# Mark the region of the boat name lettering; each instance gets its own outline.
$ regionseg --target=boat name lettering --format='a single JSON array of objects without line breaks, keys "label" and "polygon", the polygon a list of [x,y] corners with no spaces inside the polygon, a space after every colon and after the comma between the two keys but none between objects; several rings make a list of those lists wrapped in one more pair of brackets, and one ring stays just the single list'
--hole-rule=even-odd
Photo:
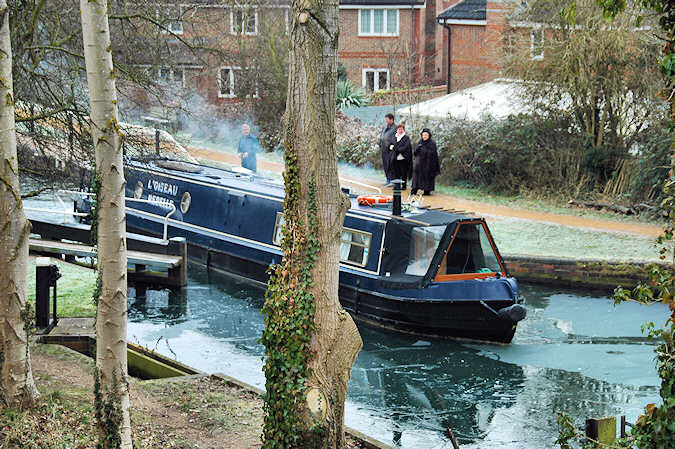
[{"label": "boat name lettering", "polygon": [[156,192],[161,193],[176,195],[178,191],[178,186],[176,185],[152,179],[148,179],[147,188]]},{"label": "boat name lettering", "polygon": [[151,194],[149,194],[147,200],[152,201],[162,204],[157,204],[158,207],[165,209],[171,209],[171,205],[170,207],[169,204],[173,204],[175,207],[175,204],[173,200],[155,195]]}]

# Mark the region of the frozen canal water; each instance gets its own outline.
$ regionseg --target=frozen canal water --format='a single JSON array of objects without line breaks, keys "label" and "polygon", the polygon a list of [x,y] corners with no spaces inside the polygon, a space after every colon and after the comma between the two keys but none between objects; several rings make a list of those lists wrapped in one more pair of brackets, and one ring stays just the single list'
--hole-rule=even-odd
[{"label": "frozen canal water", "polygon": [[[556,412],[566,410],[581,424],[586,417],[627,415],[629,421],[634,420],[645,404],[657,401],[659,380],[654,367],[654,344],[641,335],[641,325],[649,320],[661,325],[667,317],[667,309],[661,304],[649,307],[631,303],[614,307],[611,300],[597,295],[526,285],[520,287],[527,299],[528,317],[519,326],[512,344],[505,346],[439,341],[426,341],[361,327],[364,346],[356,361],[349,387],[346,421],[348,425],[391,445],[414,449],[451,448],[445,429],[452,428],[462,448],[527,448],[538,449],[552,447],[557,436]],[[264,326],[259,310],[263,302],[262,291],[191,265],[189,286],[181,292],[148,291],[145,298],[137,297],[132,287],[130,294],[129,339],[209,373],[222,372],[259,387],[264,387],[262,363],[263,348],[257,342]]]}]

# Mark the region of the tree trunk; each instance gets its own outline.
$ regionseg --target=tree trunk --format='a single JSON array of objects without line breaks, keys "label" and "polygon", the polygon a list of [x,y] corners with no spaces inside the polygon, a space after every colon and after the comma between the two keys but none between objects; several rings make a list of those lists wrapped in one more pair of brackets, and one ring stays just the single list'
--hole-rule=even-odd
[{"label": "tree trunk", "polygon": [[[346,196],[340,190],[337,168],[335,133],[335,103],[337,74],[338,0],[294,0],[289,63],[289,81],[285,122],[286,151],[295,156],[300,198],[310,198],[310,184],[315,183],[316,206],[313,211],[311,200],[294,202],[295,213],[304,224],[316,220],[316,238],[320,249],[311,272],[310,291],[315,300],[314,331],[311,337],[309,366],[310,372],[306,393],[305,412],[301,416],[311,435],[304,441],[312,441],[312,446],[318,448],[344,448],[344,405],[351,368],[363,343],[352,319],[342,308],[338,300],[339,254],[343,221],[350,204]],[[292,169],[286,166],[287,177]]]},{"label": "tree trunk", "polygon": [[32,405],[39,395],[33,381],[26,328],[27,312],[26,298],[27,292],[27,277],[30,224],[24,214],[19,188],[12,76],[12,58],[9,28],[9,16],[6,0],[0,0],[0,148],[2,163],[0,169],[0,315],[0,405],[5,404],[11,407],[22,408]]},{"label": "tree trunk", "polygon": [[101,290],[98,300],[96,331],[97,337],[96,368],[100,384],[95,392],[100,443],[105,448],[132,448],[129,412],[129,396],[127,378],[126,332],[127,306],[127,262],[125,216],[125,200],[121,135],[119,130],[117,104],[106,0],[80,0],[85,60],[90,98],[91,132],[95,149],[96,175],[99,179],[97,218],[98,270],[101,281]]}]

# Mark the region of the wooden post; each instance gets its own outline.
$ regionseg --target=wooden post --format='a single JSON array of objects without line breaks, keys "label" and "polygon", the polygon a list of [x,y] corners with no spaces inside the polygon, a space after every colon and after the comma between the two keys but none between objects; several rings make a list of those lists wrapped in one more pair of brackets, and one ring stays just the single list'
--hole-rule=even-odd
[{"label": "wooden post", "polygon": [[586,420],[586,437],[591,440],[603,444],[612,444],[616,439],[616,417],[606,417],[604,418],[590,418]]},{"label": "wooden post", "polygon": [[181,256],[182,260],[181,264],[177,267],[168,269],[168,280],[171,285],[181,287],[187,285],[187,242],[185,237],[173,237],[168,240],[167,254]]}]

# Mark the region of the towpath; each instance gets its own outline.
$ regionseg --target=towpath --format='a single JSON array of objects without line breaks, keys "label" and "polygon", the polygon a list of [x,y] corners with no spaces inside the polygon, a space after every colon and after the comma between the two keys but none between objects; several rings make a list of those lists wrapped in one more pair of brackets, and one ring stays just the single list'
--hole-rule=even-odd
[{"label": "towpath", "polygon": [[[663,230],[661,225],[631,222],[625,222],[537,211],[496,205],[444,195],[435,194],[424,198],[424,204],[433,207],[441,207],[473,212],[479,215],[485,215],[523,219],[568,226],[585,228],[594,230],[637,234],[656,238]],[[187,149],[194,157],[237,165],[240,158],[235,154],[216,151],[202,148],[188,147]],[[261,171],[281,173],[284,169],[283,164],[258,158],[258,166]],[[352,180],[376,186],[380,185],[381,179],[363,179],[341,175]],[[391,188],[383,188],[383,193],[392,194]]]}]

